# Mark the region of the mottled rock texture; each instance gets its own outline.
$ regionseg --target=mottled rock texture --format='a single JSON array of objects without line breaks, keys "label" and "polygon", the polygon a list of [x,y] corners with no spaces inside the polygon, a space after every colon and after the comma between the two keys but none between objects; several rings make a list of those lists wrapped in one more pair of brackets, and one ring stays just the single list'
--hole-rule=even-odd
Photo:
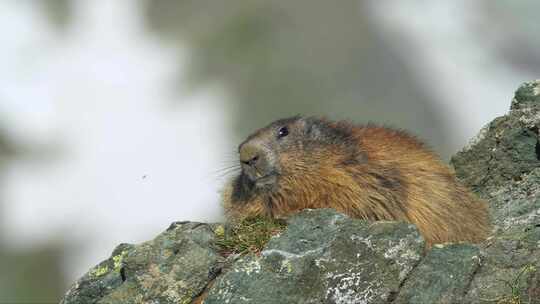
[{"label": "mottled rock texture", "polygon": [[455,155],[451,161],[455,168],[457,176],[468,186],[475,190],[479,195],[489,201],[494,229],[494,236],[481,247],[481,266],[475,274],[465,297],[466,301],[472,303],[493,303],[506,301],[506,303],[540,303],[540,143],[539,139],[540,117],[540,80],[524,83],[517,91],[511,105],[510,111],[507,115],[497,118],[482,129],[471,145]]},{"label": "mottled rock texture", "polygon": [[415,227],[411,224],[388,222],[368,223],[364,221],[353,220],[330,209],[307,210],[292,218],[286,231],[281,235],[272,239],[260,256],[246,256],[237,261],[230,270],[220,277],[210,291],[205,303],[371,303],[378,303],[390,300],[399,290],[400,285],[421,258],[424,242]]},{"label": "mottled rock texture", "polygon": [[206,303],[317,303],[540,303],[540,80],[521,85],[512,101],[510,113],[489,123],[468,146],[454,156],[451,162],[460,180],[489,202],[494,226],[493,234],[484,244],[445,244],[435,246],[426,254],[423,240],[413,225],[394,222],[369,222],[352,219],[329,209],[306,210],[290,218],[286,230],[272,238],[260,254],[224,256],[216,244],[216,237],[226,231],[222,225],[186,222],[176,223],[153,240],[137,245],[121,244],[114,250],[111,257],[93,268],[70,288],[61,303],[198,303],[202,300]]},{"label": "mottled rock texture", "polygon": [[166,231],[157,236],[154,240],[137,245],[120,244],[113,252],[111,258],[94,267],[71,287],[61,303],[67,304],[76,303],[173,303],[182,304],[191,302],[219,272],[221,257],[213,247],[215,232],[220,226],[207,224],[188,222],[178,222],[172,224]]}]

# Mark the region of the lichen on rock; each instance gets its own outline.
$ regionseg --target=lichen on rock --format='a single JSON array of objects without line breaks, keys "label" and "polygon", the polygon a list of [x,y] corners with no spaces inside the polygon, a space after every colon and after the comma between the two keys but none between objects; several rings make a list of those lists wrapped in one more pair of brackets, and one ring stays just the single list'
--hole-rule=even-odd
[{"label": "lichen on rock", "polygon": [[185,222],[172,224],[168,230],[159,235],[153,240],[137,245],[122,244],[115,249],[111,257],[84,275],[67,293],[61,303],[65,304],[78,303],[145,303],[149,302],[170,303],[190,303],[217,274],[211,271],[219,268],[220,256],[212,245],[214,237],[213,225],[198,223]]}]

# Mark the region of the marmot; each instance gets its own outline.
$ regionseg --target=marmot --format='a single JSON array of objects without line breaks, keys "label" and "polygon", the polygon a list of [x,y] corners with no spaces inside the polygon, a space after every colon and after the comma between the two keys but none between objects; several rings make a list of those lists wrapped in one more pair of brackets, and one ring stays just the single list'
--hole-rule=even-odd
[{"label": "marmot", "polygon": [[241,172],[226,185],[222,195],[226,214],[229,218],[238,219],[255,216],[284,217],[306,208],[333,208],[352,217],[370,220],[388,220],[405,221],[415,224],[426,241],[427,248],[434,244],[449,242],[479,242],[486,238],[490,228],[487,204],[470,192],[457,181],[451,169],[417,139],[403,131],[372,125],[359,126],[345,121],[331,121],[324,118],[295,116],[290,118],[278,120],[250,135],[239,147]]}]

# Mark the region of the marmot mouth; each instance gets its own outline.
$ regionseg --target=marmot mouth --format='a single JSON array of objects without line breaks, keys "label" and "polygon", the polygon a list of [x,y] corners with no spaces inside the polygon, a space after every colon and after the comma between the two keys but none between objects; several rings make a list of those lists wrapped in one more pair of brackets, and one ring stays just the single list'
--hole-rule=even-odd
[{"label": "marmot mouth", "polygon": [[252,185],[258,188],[264,188],[276,184],[278,180],[280,174],[276,169],[272,168],[264,168],[262,169],[254,167],[248,166],[242,166],[242,173],[249,182]]},{"label": "marmot mouth", "polygon": [[269,174],[262,176],[254,180],[255,185],[258,187],[262,187],[275,184],[277,182],[278,176],[276,173],[269,173]]}]

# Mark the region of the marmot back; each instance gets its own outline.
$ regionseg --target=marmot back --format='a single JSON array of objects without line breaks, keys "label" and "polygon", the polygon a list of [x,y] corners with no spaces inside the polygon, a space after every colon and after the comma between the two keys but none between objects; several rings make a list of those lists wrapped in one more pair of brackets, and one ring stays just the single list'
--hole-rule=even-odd
[{"label": "marmot back", "polygon": [[411,222],[417,226],[429,247],[433,244],[448,242],[478,242],[487,238],[490,228],[487,204],[458,183],[452,171],[433,153],[427,149],[415,138],[404,132],[376,126],[357,126],[347,122],[333,122],[319,118],[294,117],[276,121],[248,137],[239,147],[242,172],[228,183],[222,193],[227,216],[234,219],[256,216],[284,217],[306,208],[333,208],[352,217],[370,220],[399,220]]}]

